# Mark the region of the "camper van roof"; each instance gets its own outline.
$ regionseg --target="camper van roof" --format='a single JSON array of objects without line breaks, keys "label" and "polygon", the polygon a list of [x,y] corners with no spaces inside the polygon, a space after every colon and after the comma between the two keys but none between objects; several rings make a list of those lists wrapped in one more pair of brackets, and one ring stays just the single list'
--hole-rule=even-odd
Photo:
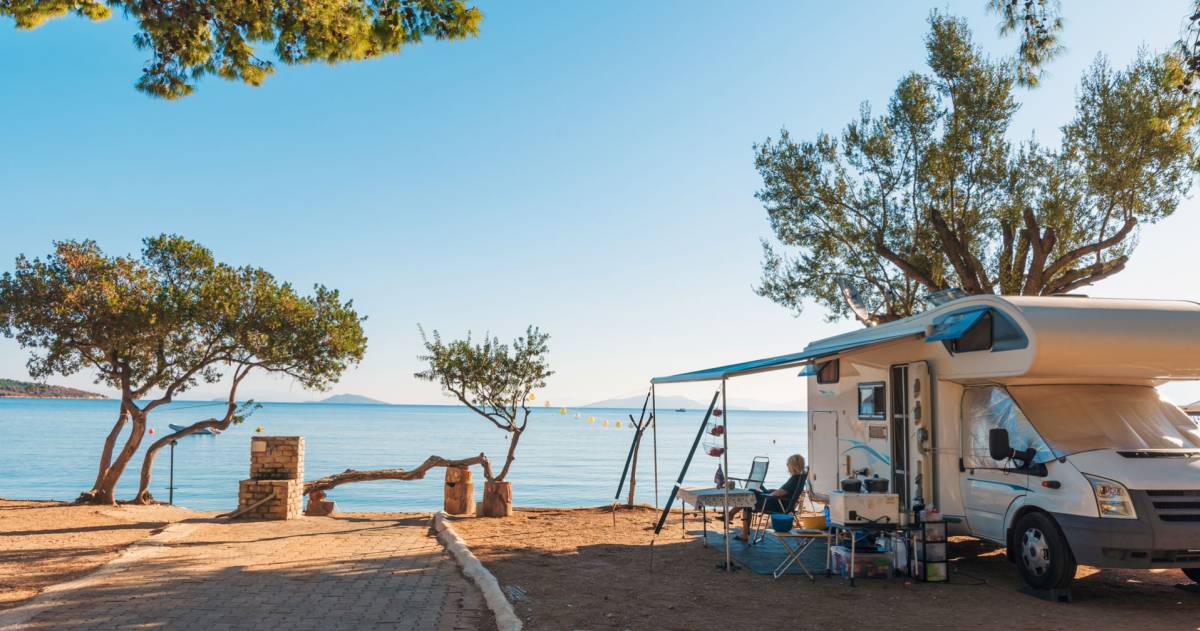
[{"label": "camper van roof", "polygon": [[1174,379],[1200,379],[1200,304],[1186,301],[1091,298],[1079,296],[998,296],[989,294],[964,297],[943,304],[915,316],[814,341],[799,352],[656,378],[652,383],[672,383],[713,380],[796,367],[830,357],[862,352],[906,339],[916,341],[955,314],[988,309],[1007,314],[1028,338],[1028,343],[1002,367],[993,362],[977,376],[1025,375],[1030,378],[1114,378],[1120,381],[1159,382]]},{"label": "camper van roof", "polygon": [[[927,335],[952,316],[974,311],[992,310],[1007,315],[1029,340],[1018,352],[1006,356],[1006,361],[972,362],[995,367],[998,376],[1024,376],[1031,379],[1112,377],[1120,381],[1137,380],[1160,382],[1175,379],[1200,379],[1200,304],[1186,301],[1091,298],[1079,296],[1012,296],[978,295],[958,299],[905,319],[812,342],[805,349],[805,354],[816,357],[845,353],[838,349],[866,347],[876,341]],[[976,371],[979,377],[988,371]]]}]

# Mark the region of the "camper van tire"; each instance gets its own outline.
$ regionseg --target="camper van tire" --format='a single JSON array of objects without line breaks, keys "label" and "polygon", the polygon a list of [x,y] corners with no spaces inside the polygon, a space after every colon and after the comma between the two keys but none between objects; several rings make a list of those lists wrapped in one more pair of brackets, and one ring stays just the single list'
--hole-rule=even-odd
[{"label": "camper van tire", "polygon": [[1029,586],[1039,590],[1060,589],[1068,587],[1073,580],[1077,564],[1064,537],[1055,521],[1047,514],[1035,511],[1025,514],[1017,521],[1012,535],[1016,553],[1014,554],[1020,575]]}]

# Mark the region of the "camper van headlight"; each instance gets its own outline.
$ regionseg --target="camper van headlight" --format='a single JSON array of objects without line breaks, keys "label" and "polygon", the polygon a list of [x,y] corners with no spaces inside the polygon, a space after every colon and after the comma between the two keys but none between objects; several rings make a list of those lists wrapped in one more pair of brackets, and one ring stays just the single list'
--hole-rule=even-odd
[{"label": "camper van headlight", "polygon": [[1100,517],[1132,519],[1136,519],[1136,513],[1128,491],[1122,484],[1107,479],[1084,474],[1092,486],[1097,504]]}]

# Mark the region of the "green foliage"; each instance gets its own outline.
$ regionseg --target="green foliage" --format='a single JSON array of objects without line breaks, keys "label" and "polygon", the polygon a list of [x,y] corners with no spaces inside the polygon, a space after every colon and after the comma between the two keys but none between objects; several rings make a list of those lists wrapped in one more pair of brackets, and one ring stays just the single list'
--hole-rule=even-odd
[{"label": "green foliage", "polygon": [[1036,87],[1044,74],[1043,67],[1065,50],[1057,38],[1064,26],[1062,17],[1061,4],[1058,0],[988,0],[987,7],[1001,17],[1000,31],[1003,36],[1019,32],[1020,42],[1014,62],[1017,83],[1027,87]]},{"label": "green foliage", "polygon": [[1121,271],[1134,247],[1138,225],[1171,215],[1197,172],[1197,104],[1176,88],[1184,71],[1177,56],[1141,54],[1129,68],[1114,70],[1100,57],[1080,81],[1074,118],[1062,128],[1063,144],[1054,150],[1031,140],[1014,146],[1007,137],[1016,104],[1012,96],[1015,80],[1013,64],[991,61],[972,44],[966,22],[934,13],[926,43],[931,74],[910,74],[900,81],[883,114],[875,117],[867,105],[837,138],[821,132],[814,141],[794,141],[786,131],[756,147],[756,165],[764,181],[758,196],[768,211],[774,235],[792,254],[765,243],[764,277],[758,293],[799,312],[803,299],[814,299],[836,318],[850,315],[833,279],[839,278],[858,291],[878,322],[904,317],[918,311],[923,293],[959,286],[970,293],[1051,294],[1068,292]]},{"label": "green foliage", "polygon": [[54,252],[43,260],[18,257],[15,271],[0,276],[0,331],[34,352],[27,366],[35,378],[94,369],[98,380],[122,391],[127,403],[159,391],[162,404],[201,381],[214,382],[222,377],[221,366],[236,365],[244,372],[259,370],[290,376],[307,388],[326,388],[351,364],[361,360],[366,344],[358,314],[332,290],[317,286],[312,296],[299,295],[290,284],[277,282],[267,271],[251,267],[236,268],[214,261],[211,251],[194,242],[177,236],[165,235],[146,239],[141,257],[106,256],[93,241],[56,242]]},{"label": "green foliage", "polygon": [[535,389],[544,387],[547,379],[553,374],[546,359],[549,335],[541,333],[536,327],[529,326],[525,335],[515,339],[511,346],[502,343],[495,337],[485,336],[482,342],[473,342],[469,334],[466,339],[444,342],[436,329],[430,337],[419,327],[427,354],[420,357],[430,367],[413,375],[418,379],[438,383],[445,391],[501,429],[514,434],[505,465],[496,480],[503,481],[512,462],[517,438],[525,430],[531,410],[528,406],[529,396]]},{"label": "green foliage", "polygon": [[318,61],[330,63],[368,59],[399,51],[404,45],[428,39],[455,40],[477,35],[482,16],[478,8],[466,6],[462,0],[327,0],[296,2],[277,0],[246,2],[237,0],[147,1],[109,0],[0,0],[0,14],[12,17],[20,29],[34,29],[50,19],[72,13],[95,20],[108,18],[113,7],[138,21],[141,29],[133,40],[138,47],[149,51],[151,55],[137,84],[139,91],[170,100],[191,94],[194,80],[210,74],[256,86],[275,70],[271,62],[259,57],[258,45],[273,45],[275,56],[286,65]]}]

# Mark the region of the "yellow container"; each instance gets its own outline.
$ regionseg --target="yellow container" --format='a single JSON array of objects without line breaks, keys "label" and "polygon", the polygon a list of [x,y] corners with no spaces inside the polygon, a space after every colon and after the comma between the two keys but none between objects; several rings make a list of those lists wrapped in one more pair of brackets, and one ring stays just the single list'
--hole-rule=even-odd
[{"label": "yellow container", "polygon": [[827,526],[825,516],[817,514],[818,515],[806,515],[798,517],[798,524],[799,528],[809,530],[825,530]]}]

